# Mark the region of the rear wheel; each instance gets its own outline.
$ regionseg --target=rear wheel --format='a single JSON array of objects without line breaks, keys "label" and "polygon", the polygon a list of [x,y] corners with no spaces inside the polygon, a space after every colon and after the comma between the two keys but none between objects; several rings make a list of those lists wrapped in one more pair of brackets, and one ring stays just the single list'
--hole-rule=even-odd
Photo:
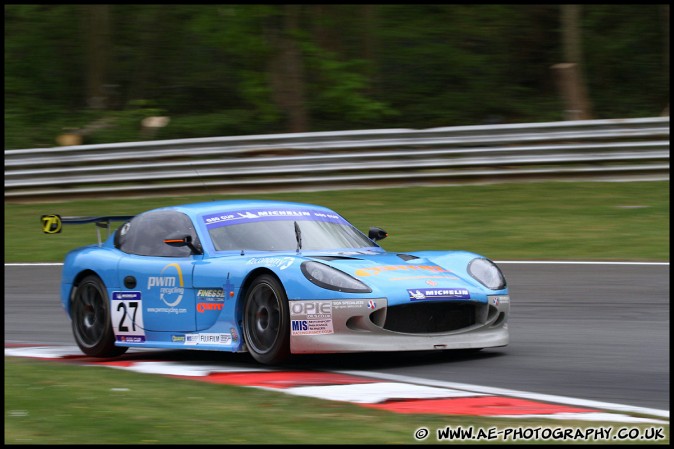
[{"label": "rear wheel", "polygon": [[111,323],[110,306],[106,289],[102,281],[96,275],[91,275],[84,278],[76,288],[72,296],[70,312],[73,334],[77,344],[84,354],[96,357],[112,357],[120,355],[126,352],[128,348],[115,346],[115,339]]},{"label": "rear wheel", "polygon": [[266,364],[276,364],[285,360],[289,355],[289,310],[287,297],[281,284],[275,277],[266,274],[258,277],[253,281],[246,296],[243,318],[243,324],[244,338],[248,349],[251,354],[258,362]]}]

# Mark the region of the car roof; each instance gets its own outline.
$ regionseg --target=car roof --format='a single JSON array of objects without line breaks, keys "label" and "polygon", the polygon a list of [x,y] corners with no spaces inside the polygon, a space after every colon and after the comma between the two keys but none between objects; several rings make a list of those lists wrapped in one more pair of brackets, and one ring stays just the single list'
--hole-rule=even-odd
[{"label": "car roof", "polygon": [[195,216],[203,214],[246,210],[247,209],[270,208],[282,208],[297,209],[299,208],[308,209],[306,208],[334,212],[326,207],[310,204],[294,202],[267,200],[213,200],[215,201],[184,204],[160,208],[153,210],[175,210],[191,216]]}]

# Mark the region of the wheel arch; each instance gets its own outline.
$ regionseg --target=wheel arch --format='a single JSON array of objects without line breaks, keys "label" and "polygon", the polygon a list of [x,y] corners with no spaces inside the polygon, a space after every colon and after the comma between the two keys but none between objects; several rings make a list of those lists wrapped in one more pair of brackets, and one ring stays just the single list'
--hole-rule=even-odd
[{"label": "wheel arch", "polygon": [[[289,303],[285,287],[278,275],[271,270],[264,268],[259,268],[249,273],[244,282],[245,288],[241,287],[238,307],[240,312],[240,326],[245,347],[254,359],[263,364],[274,364],[283,363],[290,355],[290,320]],[[255,293],[259,290],[260,294]]]},{"label": "wheel arch", "polygon": [[260,267],[249,272],[242,282],[237,299],[235,313],[236,321],[240,328],[243,329],[243,311],[248,290],[255,279],[261,275],[266,274],[273,276],[279,283],[285,292],[285,286],[275,272],[265,267]]},{"label": "wheel arch", "polygon": [[71,306],[73,299],[73,295],[76,290],[82,281],[82,280],[91,275],[98,277],[102,281],[102,277],[95,271],[91,269],[84,269],[78,273],[73,279],[70,291],[68,295],[67,308],[67,313],[70,318],[72,318],[71,313]]}]

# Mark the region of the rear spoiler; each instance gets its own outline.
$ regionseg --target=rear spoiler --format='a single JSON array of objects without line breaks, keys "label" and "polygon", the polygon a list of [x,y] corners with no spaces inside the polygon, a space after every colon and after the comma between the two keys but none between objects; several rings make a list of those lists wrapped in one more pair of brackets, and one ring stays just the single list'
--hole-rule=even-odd
[{"label": "rear spoiler", "polygon": [[99,247],[102,243],[100,232],[100,228],[104,228],[108,230],[108,237],[110,233],[110,224],[114,221],[127,221],[133,218],[135,216],[108,216],[86,217],[62,217],[56,214],[50,215],[42,215],[41,220],[43,233],[50,234],[60,233],[64,224],[82,224],[95,223],[97,232]]}]

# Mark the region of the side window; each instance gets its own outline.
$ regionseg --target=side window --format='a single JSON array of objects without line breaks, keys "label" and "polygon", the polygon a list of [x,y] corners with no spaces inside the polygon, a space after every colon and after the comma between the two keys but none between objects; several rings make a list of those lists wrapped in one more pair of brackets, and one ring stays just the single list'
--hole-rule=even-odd
[{"label": "side window", "polygon": [[187,257],[192,253],[188,247],[173,247],[164,243],[164,239],[177,235],[190,235],[195,243],[197,240],[197,235],[190,219],[185,214],[174,211],[157,211],[140,214],[124,224],[116,231],[115,244],[121,251],[130,254],[165,257]]}]

